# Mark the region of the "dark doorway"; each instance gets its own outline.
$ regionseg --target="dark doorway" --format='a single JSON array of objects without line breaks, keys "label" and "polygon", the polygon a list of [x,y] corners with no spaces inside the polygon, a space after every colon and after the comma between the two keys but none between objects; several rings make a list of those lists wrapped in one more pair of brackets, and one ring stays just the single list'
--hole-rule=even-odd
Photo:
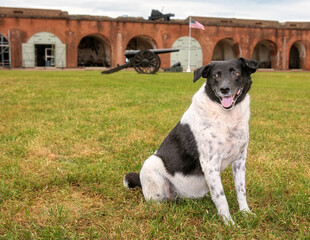
[{"label": "dark doorway", "polygon": [[234,43],[232,39],[230,39],[226,38],[228,39],[223,39],[218,42],[214,48],[213,53],[212,60],[215,61],[221,61],[238,58],[241,54],[241,49],[239,44],[238,43]]},{"label": "dark doorway", "polygon": [[11,62],[10,61],[10,46],[8,41],[0,32],[0,67],[10,67]]},{"label": "dark doorway", "polygon": [[54,51],[55,47],[54,45],[47,44],[37,44],[39,45],[35,45],[35,66],[40,67],[51,67],[55,66],[55,55]]},{"label": "dark doorway", "polygon": [[292,69],[298,69],[300,68],[299,59],[299,52],[296,46],[294,44],[291,48],[290,53],[289,64],[289,68]]},{"label": "dark doorway", "polygon": [[111,63],[110,54],[110,49],[109,45],[105,39],[105,38],[99,35],[90,35],[85,37],[80,41],[80,42],[78,46],[78,66],[87,67],[92,67],[96,66],[101,67],[110,67]]},{"label": "dark doorway", "polygon": [[145,36],[139,36],[132,38],[128,43],[126,49],[127,50],[145,50],[152,49],[156,48],[154,41],[150,38]]},{"label": "dark doorway", "polygon": [[259,42],[258,42],[255,47],[254,49],[252,58],[257,61],[259,62],[259,68],[270,68],[277,69],[279,68],[278,51],[277,47],[275,43],[269,40],[263,40]]}]

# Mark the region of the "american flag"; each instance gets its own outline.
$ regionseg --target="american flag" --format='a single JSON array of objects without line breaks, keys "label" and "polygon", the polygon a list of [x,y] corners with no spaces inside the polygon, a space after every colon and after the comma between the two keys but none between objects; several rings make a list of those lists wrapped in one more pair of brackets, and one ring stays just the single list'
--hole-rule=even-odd
[{"label": "american flag", "polygon": [[190,19],[190,28],[195,28],[205,30],[204,26],[200,23],[199,22],[192,19]]}]

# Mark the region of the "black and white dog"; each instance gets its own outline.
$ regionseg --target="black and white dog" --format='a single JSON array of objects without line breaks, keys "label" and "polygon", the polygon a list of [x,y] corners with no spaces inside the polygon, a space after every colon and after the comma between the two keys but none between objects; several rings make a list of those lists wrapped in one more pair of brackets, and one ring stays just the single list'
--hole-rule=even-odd
[{"label": "black and white dog", "polygon": [[215,62],[195,70],[193,82],[196,82],[201,77],[208,79],[193,97],[192,103],[179,122],[164,140],[158,150],[144,162],[140,173],[130,173],[125,176],[124,181],[125,186],[132,188],[136,186],[141,186],[145,199],[158,201],[182,198],[199,198],[205,196],[209,191],[220,216],[222,216],[226,224],[234,224],[229,212],[229,208],[221,181],[221,173],[230,163],[232,166],[234,179],[240,211],[251,213],[246,200],[245,179],[245,169],[247,150],[249,139],[249,129],[248,124],[250,116],[250,99],[248,92],[251,86],[251,74],[255,72],[258,66],[256,61],[241,58],[232,60]]}]

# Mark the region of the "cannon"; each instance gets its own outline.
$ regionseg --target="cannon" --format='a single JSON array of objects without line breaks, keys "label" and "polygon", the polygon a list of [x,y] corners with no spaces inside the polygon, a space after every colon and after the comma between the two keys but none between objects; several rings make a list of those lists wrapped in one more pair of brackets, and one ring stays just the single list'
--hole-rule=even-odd
[{"label": "cannon", "polygon": [[158,20],[162,18],[165,20],[163,21],[169,21],[170,19],[170,17],[174,17],[175,15],[170,13],[168,14],[164,14],[161,12],[157,10],[155,10],[153,9],[151,13],[151,17],[150,15],[149,20]]},{"label": "cannon", "polygon": [[166,53],[177,52],[180,50],[175,48],[174,48],[171,48],[167,49],[160,49],[138,50],[126,50],[124,55],[128,60],[128,62],[122,65],[117,65],[116,67],[100,72],[103,74],[108,74],[116,72],[126,68],[132,67],[136,70],[135,71],[141,74],[154,74],[159,70],[161,63],[160,59],[157,54],[162,54]]},{"label": "cannon", "polygon": [[174,64],[169,68],[165,68],[163,69],[165,73],[166,72],[183,72],[183,68],[180,62],[177,62]]}]

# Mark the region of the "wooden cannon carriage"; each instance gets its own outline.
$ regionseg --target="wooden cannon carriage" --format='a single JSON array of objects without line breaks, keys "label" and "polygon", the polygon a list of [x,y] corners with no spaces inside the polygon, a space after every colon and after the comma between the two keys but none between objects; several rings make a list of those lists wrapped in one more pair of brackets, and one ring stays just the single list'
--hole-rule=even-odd
[{"label": "wooden cannon carriage", "polygon": [[138,50],[126,50],[124,55],[128,60],[128,62],[122,65],[117,65],[119,66],[103,71],[102,70],[102,74],[108,74],[116,72],[126,68],[133,67],[136,71],[137,72],[143,74],[152,74],[156,73],[159,69],[161,64],[160,57],[159,59],[158,54],[162,54],[166,53],[177,52],[179,51],[179,49],[171,48],[169,49],[160,49]]}]

